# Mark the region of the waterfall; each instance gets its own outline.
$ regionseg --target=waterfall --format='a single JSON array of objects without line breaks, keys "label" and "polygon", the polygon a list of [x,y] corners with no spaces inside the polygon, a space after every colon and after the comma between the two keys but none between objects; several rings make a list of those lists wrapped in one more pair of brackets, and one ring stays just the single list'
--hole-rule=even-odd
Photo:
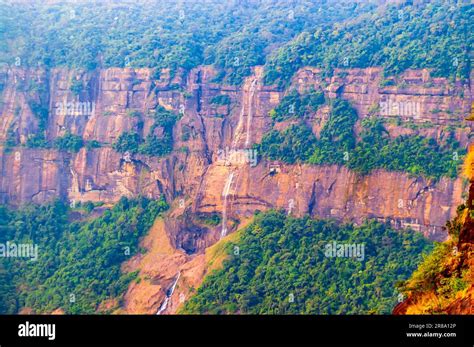
[{"label": "waterfall", "polygon": [[[244,121],[245,111],[245,107],[247,103],[248,111],[247,118],[245,147],[248,147],[250,143],[250,130],[253,110],[252,106],[258,80],[254,79],[251,83],[247,99],[243,98],[238,122],[232,143],[232,150],[235,151],[238,145],[243,134]],[[222,226],[221,234],[220,238],[227,236],[227,203],[228,197],[230,190],[234,177],[235,170],[232,167],[225,184],[222,195],[223,199]],[[233,166],[232,159],[231,157],[230,160],[226,160]]]},{"label": "waterfall", "polygon": [[246,136],[245,147],[248,147],[250,144],[250,130],[252,118],[252,111],[253,111],[252,107],[252,103],[255,92],[256,91],[257,79],[254,79],[250,87],[250,92],[249,97],[248,108],[247,123]]},{"label": "waterfall", "polygon": [[79,179],[78,175],[72,167],[70,169],[71,176],[72,175],[70,192],[73,193],[79,193],[80,191]]},{"label": "waterfall", "polygon": [[234,140],[233,138],[231,149],[235,149],[237,146],[241,136],[244,123],[245,108],[244,101],[242,101],[243,103],[240,110],[239,119],[234,136]]},{"label": "waterfall", "polygon": [[222,223],[221,238],[227,235],[227,200],[231,185],[233,180],[234,174],[234,172],[231,172],[227,179],[226,183],[224,187],[223,193],[222,195],[224,200],[223,205],[223,214]]},{"label": "waterfall", "polygon": [[172,285],[167,291],[165,299],[161,305],[158,311],[157,310],[157,315],[159,315],[166,310],[168,305],[169,301],[173,294],[178,281],[180,277],[181,271],[179,271],[177,275],[175,280]]}]

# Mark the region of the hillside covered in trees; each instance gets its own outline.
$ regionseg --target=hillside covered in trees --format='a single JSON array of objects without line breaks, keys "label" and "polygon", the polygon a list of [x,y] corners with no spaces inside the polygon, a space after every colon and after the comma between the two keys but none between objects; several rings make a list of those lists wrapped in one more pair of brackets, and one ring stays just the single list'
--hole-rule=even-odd
[{"label": "hillside covered in trees", "polygon": [[[143,198],[132,200],[123,197],[112,209],[106,209],[100,217],[88,216],[95,207],[91,202],[76,206],[73,210],[59,200],[47,205],[32,205],[16,210],[0,207],[0,242],[3,246],[15,239],[15,245],[37,245],[37,259],[14,258],[4,258],[0,264],[0,312],[14,314],[25,308],[31,309],[32,313],[50,313],[57,309],[70,314],[98,313],[99,305],[107,300],[119,300],[107,310],[116,308],[135,273],[121,273],[120,264],[138,252],[138,241],[149,229],[157,216],[169,207],[164,200],[151,201]],[[78,213],[85,214],[85,218],[77,221],[72,220]]]},{"label": "hillside covered in trees", "polygon": [[[0,313],[46,313],[87,314],[116,312],[129,285],[152,283],[142,300],[172,295],[162,268],[173,269],[173,279],[185,278],[189,263],[176,265],[171,259],[148,278],[121,271],[121,264],[140,252],[139,241],[169,206],[165,200],[151,198],[166,195],[173,210],[161,238],[169,238],[169,254],[186,261],[199,257],[228,231],[233,231],[255,211],[255,219],[225,246],[227,256],[222,268],[208,275],[179,312],[190,314],[389,314],[400,299],[400,292],[412,295],[435,290],[448,301],[467,290],[472,274],[463,266],[446,266],[459,259],[449,254],[456,245],[463,219],[472,220],[472,206],[461,206],[457,220],[447,226],[452,240],[436,246],[413,230],[395,230],[380,220],[427,229],[440,229],[451,210],[449,205],[464,189],[458,172],[471,136],[468,128],[457,129],[470,86],[474,6],[464,1],[401,1],[257,0],[223,1],[214,0],[74,1],[0,2],[0,107],[5,140],[0,144],[2,172],[9,180],[1,181],[2,195],[27,199],[70,195],[74,183],[77,196],[100,200],[71,207],[66,199],[43,204],[0,205],[0,246],[13,242],[38,246],[38,257],[33,261],[8,256],[0,259]],[[376,91],[359,97],[370,111],[360,115],[332,79],[344,79],[348,72],[334,69],[377,67]],[[382,117],[377,107],[382,93],[422,100],[425,119],[410,130],[407,119]],[[68,116],[53,118],[53,89],[82,102],[85,95],[102,106],[94,116],[77,122]],[[214,159],[220,147],[236,147],[246,131],[245,150],[256,149],[260,171],[225,160],[225,166]],[[303,178],[315,187],[296,218],[278,210]],[[299,175],[312,164],[338,169],[333,183],[326,184],[319,174]],[[378,169],[392,176],[390,184],[382,176],[373,192],[359,182]],[[327,245],[351,245],[364,252],[356,256],[327,254]],[[420,82],[398,84],[397,76],[410,69],[425,69]],[[312,219],[304,214],[318,215],[312,206],[319,199],[345,202],[336,207],[324,204],[325,219]],[[371,73],[354,77],[353,95],[374,80]],[[367,220],[359,225],[348,223],[355,206],[362,205],[357,220]],[[114,75],[114,68],[152,68],[138,80],[136,71],[125,69]],[[319,80],[303,92],[306,77],[315,70]],[[394,200],[410,202],[411,211],[398,211]],[[295,73],[306,67],[315,67],[297,83]],[[94,71],[87,87],[77,72]],[[355,180],[344,180],[339,166],[346,166]],[[251,85],[243,81],[253,73],[257,76]],[[49,181],[59,181],[57,187],[45,188]],[[447,269],[453,270],[446,278],[438,275]],[[52,73],[55,68],[64,68],[64,75]],[[392,189],[388,195],[380,194],[382,187]],[[104,197],[116,206],[102,206]],[[398,185],[400,177],[412,184]],[[57,174],[50,168],[61,162]],[[28,181],[35,173],[37,185]],[[143,186],[149,199],[141,197]],[[189,72],[203,66],[194,76]],[[136,198],[119,197],[129,193]]]},{"label": "hillside covered in trees", "polygon": [[265,79],[267,83],[286,84],[297,69],[306,66],[320,67],[329,73],[334,68],[383,66],[388,74],[397,74],[409,68],[432,68],[435,75],[467,78],[471,68],[469,54],[473,41],[472,6],[462,2],[405,2],[381,5],[370,1],[299,1],[273,0],[217,1],[161,1],[129,2],[96,1],[93,6],[85,2],[42,5],[40,2],[0,4],[0,62],[11,66],[50,67],[66,66],[75,68],[94,69],[100,67],[155,67],[158,75],[161,68],[189,70],[199,65],[213,65],[220,70],[217,81],[239,85],[254,65],[266,65]]},{"label": "hillside covered in trees", "polygon": [[[340,225],[334,221],[287,217],[283,212],[271,211],[257,216],[252,224],[241,232],[238,241],[227,243],[228,258],[224,263],[223,268],[208,275],[202,285],[184,307],[182,313],[233,314],[388,314],[400,298],[394,284],[407,278],[417,266],[423,254],[430,251],[432,246],[421,234],[408,231],[401,233],[373,221],[360,226],[348,224]],[[346,245],[364,245],[364,257],[347,256],[335,257],[328,256],[327,245],[335,243]]]}]

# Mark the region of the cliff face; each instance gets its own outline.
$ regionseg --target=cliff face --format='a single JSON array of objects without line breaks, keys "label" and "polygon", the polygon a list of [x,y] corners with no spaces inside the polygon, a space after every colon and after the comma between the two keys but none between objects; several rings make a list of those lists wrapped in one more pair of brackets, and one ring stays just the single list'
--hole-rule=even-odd
[{"label": "cliff face", "polygon": [[[135,196],[139,194],[154,198],[164,194],[174,207],[164,226],[171,248],[180,253],[165,265],[168,275],[160,279],[166,283],[172,281],[177,271],[191,261],[190,255],[199,253],[233,230],[256,210],[283,208],[293,215],[311,214],[316,217],[329,217],[359,223],[368,217],[389,221],[396,227],[410,227],[433,239],[444,240],[447,234],[442,228],[447,220],[453,217],[467,183],[461,178],[454,180],[445,178],[435,182],[401,173],[378,170],[366,176],[357,175],[344,167],[330,166],[289,165],[268,161],[256,162],[256,153],[250,150],[273,125],[268,112],[277,105],[285,93],[273,86],[264,86],[262,80],[263,70],[258,66],[241,87],[225,86],[213,83],[215,71],[208,67],[200,67],[188,73],[163,71],[159,80],[155,79],[150,69],[114,68],[89,72],[55,69],[48,72],[11,69],[0,72],[0,79],[4,87],[0,95],[0,143],[13,138],[17,144],[11,148],[0,147],[0,202],[16,205],[32,201],[40,204],[57,196],[74,202],[87,201],[115,202],[122,196]],[[398,79],[390,78],[383,80],[380,68],[337,70],[331,78],[324,78],[317,69],[306,68],[298,72],[290,83],[300,91],[314,87],[323,89],[328,97],[341,97],[350,101],[357,110],[360,119],[375,113],[390,120],[386,126],[392,137],[414,133],[440,139],[449,127],[455,128],[455,136],[462,146],[467,146],[472,128],[462,122],[470,111],[472,91],[469,86],[430,76],[428,71],[408,71]],[[174,152],[163,158],[117,153],[110,147],[124,131],[135,131],[144,137],[151,131],[153,123],[150,113],[158,104],[181,115],[173,130]],[[77,153],[60,152],[54,149],[30,149],[23,146],[29,137],[43,131],[34,105],[43,105],[50,113],[44,128],[47,140],[51,141],[68,133],[79,135],[85,142],[98,141],[100,148],[83,148]],[[221,213],[223,223],[216,228],[197,223],[194,216],[214,212]],[[328,108],[322,107],[312,118],[313,130],[318,133],[328,116]],[[129,312],[150,312],[156,309],[156,303],[135,303]],[[218,104],[213,99],[219,95],[228,95],[230,103]],[[194,269],[192,283],[198,283],[204,270],[200,268],[198,277]],[[147,276],[157,281],[159,270],[150,270]],[[394,105],[409,105],[408,109],[394,109]],[[163,296],[163,289],[159,285],[155,290]]]},{"label": "cliff face", "polygon": [[[55,196],[67,198],[72,201],[95,201],[116,202],[122,195],[131,196],[142,194],[153,198],[165,193],[169,199],[189,185],[188,179],[196,180],[204,163],[201,156],[188,156],[179,153],[163,160],[119,154],[111,149],[111,144],[125,131],[140,131],[144,137],[150,130],[153,120],[145,113],[159,103],[169,109],[178,109],[184,102],[183,94],[168,87],[172,83],[179,84],[184,83],[178,78],[162,82],[150,80],[150,70],[138,69],[109,69],[90,74],[54,69],[47,77],[44,73],[36,81],[29,72],[10,70],[4,73],[6,87],[3,92],[2,115],[0,122],[0,141],[5,142],[8,130],[13,128],[17,142],[25,144],[28,137],[40,132],[38,121],[31,109],[31,103],[42,103],[50,110],[46,130],[47,140],[52,140],[69,132],[80,136],[86,141],[99,141],[102,148],[82,149],[77,154],[59,153],[55,150],[41,150],[16,147],[7,152],[3,147],[1,156],[2,174],[0,182],[0,201],[12,204],[18,204],[30,201],[43,202]],[[70,90],[72,81],[83,84],[82,90],[75,94]],[[176,171],[177,160],[190,164],[187,170]],[[35,85],[46,86],[48,90],[40,91],[33,89]],[[133,115],[132,111],[139,111],[143,116]],[[194,146],[199,150],[199,143]]]},{"label": "cliff face", "polygon": [[[362,178],[341,166],[315,167],[264,162],[249,163],[248,150],[272,126],[268,112],[277,105],[283,94],[274,87],[263,86],[261,68],[256,68],[253,76],[249,77],[241,88],[223,86],[212,83],[214,73],[210,68],[202,67],[188,74],[163,72],[160,80],[154,80],[149,69],[108,69],[89,73],[59,69],[48,72],[41,71],[7,70],[1,74],[5,87],[2,93],[0,128],[0,141],[6,142],[9,130],[13,130],[17,141],[23,145],[29,136],[40,132],[38,119],[30,106],[35,102],[46,106],[49,111],[45,137],[50,141],[69,132],[80,136],[86,141],[101,142],[101,148],[82,148],[76,155],[49,149],[29,149],[18,146],[9,151],[2,148],[1,157],[0,200],[5,203],[43,202],[57,196],[74,201],[117,201],[121,195],[133,196],[139,194],[155,198],[164,193],[168,199],[183,199],[192,212],[223,212],[223,192],[228,182],[227,202],[229,220],[251,214],[254,210],[274,207],[291,208],[293,214],[309,213],[315,216],[340,218],[359,222],[366,217],[389,219],[397,226],[411,226],[436,239],[443,239],[441,227],[454,213],[455,208],[461,201],[463,181],[444,179],[436,183],[401,173],[378,171]],[[428,71],[409,71],[391,86],[381,87],[381,74],[378,68],[336,71],[332,78],[323,78],[317,69],[300,70],[291,83],[300,90],[321,86],[329,97],[340,96],[351,101],[362,119],[382,102],[413,105],[415,111],[405,110],[381,112],[385,118],[400,118],[402,123],[388,125],[391,136],[415,132],[436,138],[440,137],[448,126],[456,126],[456,138],[465,146],[468,142],[471,128],[459,125],[469,110],[471,92],[467,86],[449,83],[444,79],[430,77]],[[147,135],[154,123],[148,112],[159,104],[182,115],[174,130],[175,149],[180,149],[162,160],[139,155],[122,155],[111,149],[111,145],[123,131],[137,131],[143,136]],[[327,118],[327,109],[323,108],[313,118],[316,129]],[[212,97],[222,94],[229,95],[230,105],[212,104]],[[403,127],[403,121],[421,125],[418,129]],[[230,150],[237,150],[237,160],[230,158]],[[73,93],[72,85],[82,85]]]},{"label": "cliff face", "polygon": [[[471,147],[466,162],[466,174],[470,180],[469,195],[464,207],[453,221],[448,223],[449,229],[454,230],[444,244],[448,251],[441,257],[427,259],[421,268],[437,268],[438,272],[430,273],[420,270],[407,283],[408,298],[395,307],[394,314],[474,314],[474,308],[474,191],[474,147]],[[430,285],[423,284],[423,280],[428,283]],[[449,290],[444,289],[449,285]],[[465,284],[460,287],[460,283]]]}]

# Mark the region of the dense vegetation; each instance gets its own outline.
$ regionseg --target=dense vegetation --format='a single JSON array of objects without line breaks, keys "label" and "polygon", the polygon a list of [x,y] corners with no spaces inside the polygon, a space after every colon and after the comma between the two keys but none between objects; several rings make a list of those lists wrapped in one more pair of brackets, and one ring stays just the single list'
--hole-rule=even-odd
[{"label": "dense vegetation", "polygon": [[146,6],[130,1],[113,4],[109,2],[95,2],[93,7],[86,3],[54,4],[42,5],[38,3],[22,4],[0,4],[0,45],[0,61],[12,65],[16,63],[31,66],[67,66],[91,69],[98,67],[134,67],[171,68],[174,72],[178,67],[188,70],[201,64],[214,64],[221,72],[217,79],[233,84],[241,83],[243,76],[248,75],[252,66],[262,64],[270,51],[295,37],[299,33],[317,25],[325,25],[354,16],[374,8],[371,4],[336,4],[322,7],[323,1],[289,3],[285,0],[241,1],[236,2],[208,1],[194,1],[178,2],[170,0],[148,1]]},{"label": "dense vegetation", "polygon": [[[59,201],[46,205],[30,205],[17,210],[0,207],[0,243],[12,242],[38,245],[38,257],[36,261],[24,258],[0,258],[0,313],[15,313],[23,307],[28,307],[39,313],[47,313],[59,308],[70,314],[95,313],[99,304],[108,299],[120,298],[135,274],[121,274],[120,264],[138,251],[138,240],[150,227],[157,216],[169,207],[164,200],[152,201],[142,198],[133,201],[123,197],[113,208],[105,211],[100,217],[79,221],[73,221],[70,207]],[[85,204],[83,209],[89,213],[92,209],[91,204]]]},{"label": "dense vegetation", "polygon": [[432,68],[435,76],[468,78],[471,70],[470,54],[474,38],[472,34],[474,27],[472,19],[474,12],[472,4],[453,3],[448,1],[413,5],[389,6],[384,11],[374,11],[369,14],[364,14],[355,19],[333,25],[319,26],[313,31],[305,32],[273,54],[267,62],[265,79],[267,83],[287,84],[294,73],[303,66],[313,66],[321,68],[326,74],[330,74],[334,68],[364,68],[374,66],[383,66],[387,75],[398,74],[409,68]]},{"label": "dense vegetation", "polygon": [[[458,168],[466,152],[454,138],[452,132],[447,132],[444,139],[438,144],[436,140],[416,135],[404,135],[391,140],[384,126],[382,118],[367,118],[362,121],[363,128],[358,142],[354,131],[354,127],[357,120],[357,114],[347,101],[340,99],[335,99],[330,101],[331,112],[321,131],[319,140],[303,120],[297,125],[293,124],[281,132],[273,130],[263,136],[261,144],[256,145],[259,154],[273,160],[280,160],[287,163],[304,162],[312,164],[332,164],[345,165],[353,170],[362,174],[366,174],[376,169],[384,169],[392,171],[400,171],[431,178],[438,179],[443,176],[454,178],[458,176]],[[286,118],[282,115],[280,119]]]},{"label": "dense vegetation", "polygon": [[210,102],[211,104],[220,105],[230,105],[231,101],[230,97],[229,96],[225,94],[220,94],[222,95],[217,95],[212,98],[211,98]]},{"label": "dense vegetation", "polygon": [[[265,65],[265,83],[286,87],[297,70],[305,66],[316,66],[328,77],[337,68],[383,67],[385,76],[400,73],[410,68],[432,68],[434,76],[466,79],[470,72],[474,6],[458,1],[431,3],[377,5],[370,1],[243,0],[239,1],[198,0],[192,1],[156,0],[143,3],[123,0],[88,3],[0,3],[0,64],[21,68],[41,68],[66,67],[90,70],[109,67],[151,67],[158,79],[162,68],[170,68],[172,75],[180,69],[187,71],[201,64],[213,66],[218,70],[213,82],[239,85],[255,65]],[[290,218],[279,211],[259,214],[235,244],[227,244],[229,256],[222,269],[210,275],[183,310],[188,313],[290,313],[335,314],[389,313],[397,299],[396,282],[407,278],[430,246],[419,234],[396,232],[384,224],[368,222],[358,227],[333,221]],[[34,243],[40,247],[38,261],[10,258],[0,259],[0,313],[15,313],[26,307],[38,313],[46,313],[60,307],[67,313],[92,313],[114,309],[98,308],[107,299],[118,300],[136,274],[121,274],[120,264],[138,251],[138,240],[149,228],[156,217],[168,207],[165,201],[131,200],[124,198],[113,208],[93,219],[94,204],[81,206],[88,218],[76,221],[77,211],[59,201],[43,206],[31,205],[15,210],[0,206],[0,242]],[[291,125],[281,131],[271,130],[257,146],[259,155],[288,163],[331,164],[343,165],[364,175],[376,169],[401,171],[436,179],[445,176],[454,178],[465,151],[455,140],[451,131],[445,131],[439,142],[417,135],[390,138],[382,119],[370,118],[360,121],[361,131],[356,138],[357,113],[346,100],[326,100],[321,90],[311,90],[303,94],[291,89],[270,114],[274,122],[290,121]],[[161,157],[173,151],[173,128],[179,116],[160,107],[147,116],[131,108],[127,113],[137,127],[120,135],[112,146],[117,152]],[[90,149],[102,146],[98,141],[83,142],[82,137],[68,133],[52,141],[46,133],[49,117],[47,84],[18,81],[17,90],[24,92],[38,127],[25,143],[28,148],[51,148],[74,153],[84,146]],[[402,289],[408,292],[435,290],[452,296],[467,287],[466,273],[441,279],[451,248],[440,244]],[[330,241],[364,244],[366,252],[363,260],[324,257],[323,247]],[[326,102],[331,111],[317,138],[311,130],[311,116]],[[193,222],[214,228],[222,223],[221,216],[216,213],[198,215]],[[8,151],[20,144],[15,122],[7,130],[5,147]],[[76,97],[88,90],[81,80],[73,79],[70,89]],[[209,101],[215,106],[230,105],[231,97],[218,94]],[[143,117],[152,117],[155,121],[145,137],[143,130]],[[191,128],[183,126],[182,141],[190,140]],[[5,84],[0,80],[0,93]]]},{"label": "dense vegetation", "polygon": [[304,162],[308,160],[312,153],[317,141],[311,130],[304,123],[299,125],[292,125],[283,131],[281,132],[273,130],[266,134],[262,139],[261,144],[256,146],[259,154],[267,157],[273,160],[280,160],[292,164],[296,162]]},{"label": "dense vegetation", "polygon": [[[155,156],[160,157],[169,154],[173,149],[173,127],[178,117],[172,112],[167,110],[160,106],[158,106],[149,116],[153,117],[154,122],[148,134],[144,139],[135,131],[122,133],[112,147],[117,151],[122,153],[127,152],[134,154],[138,153],[150,156]],[[158,127],[162,130],[159,136],[154,133]]]},{"label": "dense vegetation", "polygon": [[[18,66],[65,66],[93,69],[97,67],[147,67],[156,68],[158,78],[160,68],[183,69],[188,70],[201,64],[213,64],[219,71],[216,81],[238,85],[250,73],[252,66],[267,64],[266,82],[285,84],[297,69],[305,65],[318,66],[328,71],[336,67],[363,67],[380,65],[385,67],[388,73],[398,73],[408,68],[432,67],[440,75],[466,77],[470,69],[468,55],[472,42],[472,5],[450,2],[384,5],[379,7],[371,2],[258,0],[254,1],[194,1],[178,2],[170,0],[147,2],[146,6],[129,1],[117,2],[95,2],[93,7],[86,3],[62,3],[43,5],[39,3],[0,4],[0,62]],[[75,86],[75,91],[80,92],[80,86]]]},{"label": "dense vegetation", "polygon": [[460,147],[452,132],[447,132],[439,145],[436,140],[417,135],[407,136],[400,136],[394,139],[389,138],[381,120],[379,119],[368,119],[363,123],[364,129],[361,135],[361,140],[350,155],[347,165],[352,169],[364,174],[369,172],[374,169],[383,168],[392,171],[400,171],[407,172],[414,175],[421,175],[438,179],[442,176],[446,176],[452,178],[458,177],[458,169],[463,157],[466,153],[466,150]]},{"label": "dense vegetation", "polygon": [[309,160],[310,163],[317,164],[343,164],[348,158],[350,151],[354,149],[356,142],[354,131],[354,126],[357,120],[357,112],[350,105],[347,101],[340,99],[336,99],[331,102],[331,112],[329,117],[323,127],[320,134],[320,138],[316,145],[313,153]]},{"label": "dense vegetation", "polygon": [[[238,241],[227,245],[228,259],[224,261],[223,268],[208,275],[194,296],[187,302],[183,311],[187,313],[296,314],[345,314],[390,313],[397,301],[398,295],[395,285],[398,281],[406,279],[416,267],[423,253],[431,249],[429,242],[420,234],[409,231],[397,232],[383,224],[368,222],[359,227],[349,224],[342,225],[334,221],[291,218],[281,212],[271,211],[257,216],[255,221],[243,231]],[[326,257],[326,245],[334,241],[339,243],[364,244],[364,260],[348,257]]]},{"label": "dense vegetation", "polygon": [[304,118],[307,114],[316,112],[319,107],[326,101],[323,93],[312,90],[302,95],[295,90],[291,90],[288,94],[284,96],[277,107],[270,112],[270,116],[276,121],[282,121],[292,117],[300,118]]},{"label": "dense vegetation", "polygon": [[68,132],[64,136],[56,138],[54,144],[57,149],[65,151],[73,152],[73,153],[77,152],[82,148],[84,143],[83,142],[82,137],[72,134]]}]

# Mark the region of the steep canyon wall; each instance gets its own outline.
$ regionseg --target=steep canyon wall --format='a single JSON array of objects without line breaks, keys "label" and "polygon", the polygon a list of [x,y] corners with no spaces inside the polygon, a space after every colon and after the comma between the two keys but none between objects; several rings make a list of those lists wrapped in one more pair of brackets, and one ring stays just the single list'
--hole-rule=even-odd
[{"label": "steep canyon wall", "polygon": [[[264,86],[262,79],[262,69],[258,66],[242,87],[220,85],[212,82],[215,72],[209,67],[200,67],[188,73],[164,71],[157,81],[149,69],[115,68],[86,72],[58,69],[48,71],[11,69],[2,71],[0,77],[4,86],[1,96],[0,142],[4,143],[13,132],[18,145],[9,149],[2,147],[0,157],[0,202],[16,205],[31,201],[39,203],[58,197],[76,201],[103,201],[111,204],[123,196],[144,195],[155,199],[163,193],[169,201],[174,200],[186,212],[226,212],[230,230],[234,220],[251,215],[257,209],[286,208],[296,215],[309,214],[320,217],[330,217],[357,222],[369,217],[390,221],[397,227],[410,226],[435,239],[444,239],[443,224],[450,218],[461,201],[466,182],[444,178],[437,182],[405,174],[379,170],[363,177],[338,166],[287,165],[263,160],[254,166],[245,162],[235,163],[218,157],[226,150],[248,150],[272,127],[272,121],[268,114],[285,94],[275,86]],[[290,83],[301,91],[314,87],[323,89],[328,97],[341,97],[350,101],[357,110],[360,119],[368,116],[382,102],[413,102],[417,108],[417,115],[389,113],[380,116],[398,122],[389,122],[387,127],[392,137],[413,133],[438,138],[450,128],[455,129],[456,139],[464,146],[468,145],[471,128],[463,122],[470,110],[472,91],[469,86],[430,76],[428,70],[408,71],[394,83],[381,83],[382,74],[379,68],[336,70],[332,78],[324,78],[318,69],[305,68],[299,71]],[[153,122],[149,112],[159,105],[182,115],[174,129],[174,152],[163,159],[118,153],[110,147],[123,131],[135,131],[144,137],[151,131]],[[28,137],[42,131],[32,108],[33,103],[45,105],[50,113],[45,128],[46,138],[50,141],[69,132],[81,136],[86,142],[99,141],[100,148],[83,148],[77,153],[60,152],[55,149],[31,149],[24,146]],[[323,107],[311,119],[316,134],[329,115],[327,107]],[[58,112],[67,103],[85,106],[87,112]],[[218,105],[211,102],[214,96],[227,94],[231,101],[230,105]],[[205,237],[212,244],[219,236],[217,230]],[[82,83],[82,90],[73,92],[72,84]],[[228,184],[226,199],[223,192]]]}]

